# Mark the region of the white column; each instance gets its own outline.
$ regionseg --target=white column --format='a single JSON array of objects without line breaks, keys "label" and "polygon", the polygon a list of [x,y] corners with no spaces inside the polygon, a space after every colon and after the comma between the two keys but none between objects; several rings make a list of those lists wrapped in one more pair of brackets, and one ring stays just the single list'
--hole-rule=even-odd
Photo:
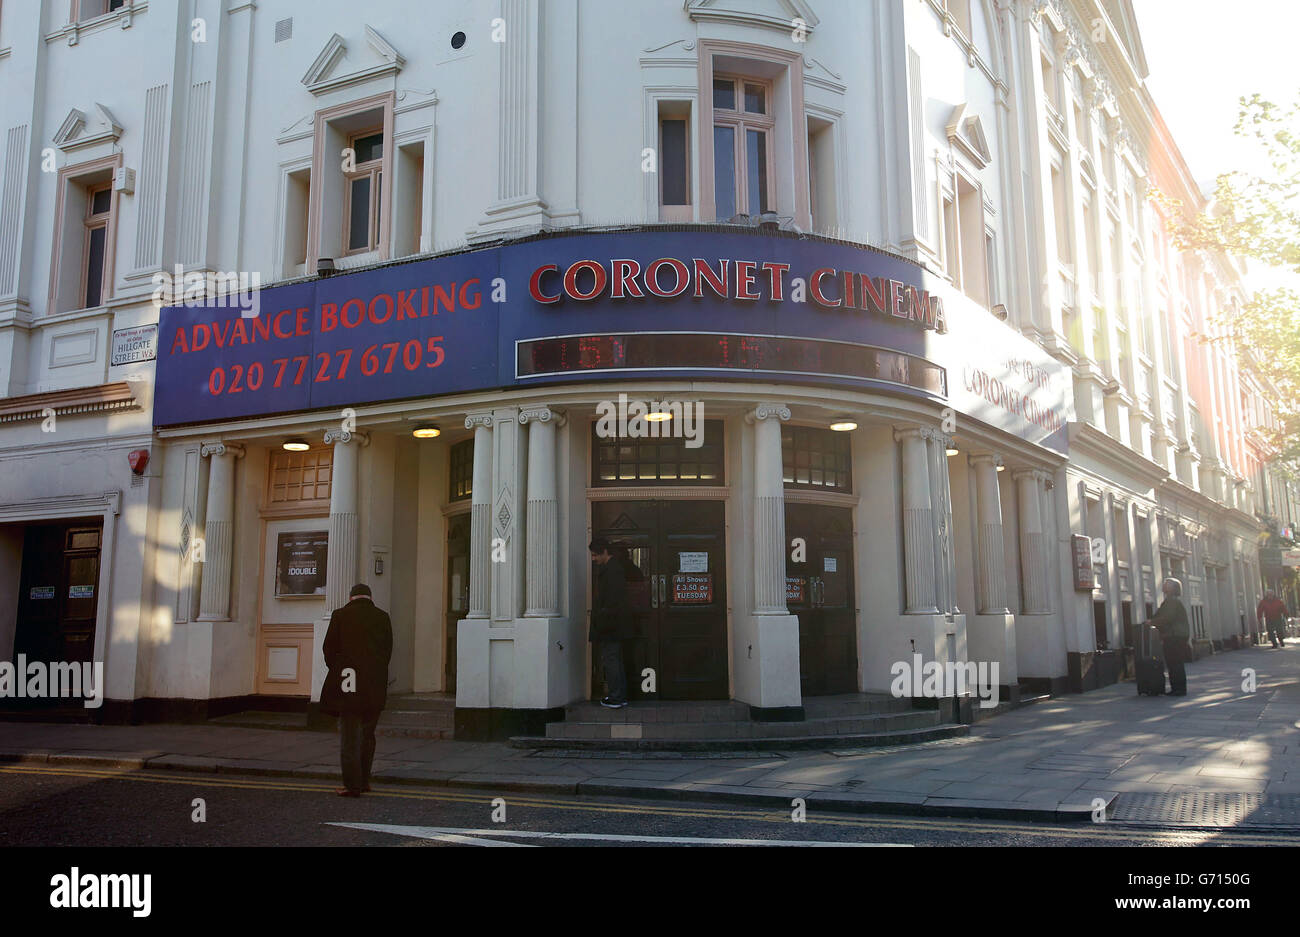
[{"label": "white column", "polygon": [[471,506],[470,587],[468,619],[488,619],[491,575],[491,515],[492,495],[493,415],[488,411],[469,414],[465,420],[465,428],[474,430],[474,439]]},{"label": "white column", "polygon": [[211,459],[203,542],[203,567],[201,581],[199,621],[229,621],[231,585],[231,566],[233,539],[234,461],[245,454],[242,446],[224,443],[202,445],[200,455]]},{"label": "white column", "polygon": [[358,547],[357,486],[359,449],[370,441],[367,435],[356,431],[327,430],[324,435],[325,444],[333,446],[328,546],[325,618],[348,602],[350,588],[358,581]]},{"label": "white column", "polygon": [[906,614],[937,614],[936,593],[934,517],[926,440],[920,427],[895,430],[895,439],[900,443],[902,462],[903,527],[906,596]]},{"label": "white column", "polygon": [[1026,470],[1013,474],[1017,485],[1019,528],[1020,561],[1024,614],[1045,614],[1049,611],[1048,586],[1045,563],[1049,548],[1044,533],[1041,490],[1047,476],[1038,471]]},{"label": "white column", "polygon": [[976,601],[978,614],[1007,614],[1004,560],[1004,544],[997,468],[1002,459],[992,454],[980,453],[972,456],[970,461],[975,474],[977,505]]},{"label": "white column", "polygon": [[755,426],[754,568],[754,615],[788,615],[785,588],[785,564],[784,487],[782,473],[781,422],[790,418],[790,410],[784,405],[763,403],[745,417]]},{"label": "white column", "polygon": [[955,579],[955,557],[954,553],[952,509],[947,457],[947,450],[952,444],[952,439],[941,432],[927,429],[921,432],[927,444],[932,505],[936,522],[935,549],[935,563],[938,607],[945,614],[951,615],[956,612]]},{"label": "white column", "polygon": [[556,429],[564,423],[564,415],[545,406],[522,408],[518,423],[528,426],[527,466],[526,565],[526,617],[559,618],[558,560],[560,553],[556,467]]}]

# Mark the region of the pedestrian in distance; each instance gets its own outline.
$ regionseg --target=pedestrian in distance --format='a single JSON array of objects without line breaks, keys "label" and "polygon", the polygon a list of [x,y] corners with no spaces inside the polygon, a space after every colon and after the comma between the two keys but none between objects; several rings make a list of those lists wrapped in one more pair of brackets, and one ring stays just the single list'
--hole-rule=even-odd
[{"label": "pedestrian in distance", "polygon": [[1257,618],[1265,624],[1273,647],[1278,648],[1284,648],[1286,625],[1289,612],[1284,602],[1278,597],[1274,591],[1268,590],[1256,609]]},{"label": "pedestrian in distance", "polygon": [[1164,600],[1150,621],[1158,630],[1162,638],[1162,644],[1169,677],[1169,695],[1187,696],[1185,664],[1191,657],[1189,621],[1186,610],[1180,598],[1182,589],[1181,581],[1167,577],[1161,585]]},{"label": "pedestrian in distance", "polygon": [[370,790],[370,775],[375,748],[375,729],[386,703],[389,665],[392,649],[392,627],[389,615],[374,605],[370,588],[362,582],[352,587],[347,604],[332,613],[323,648],[327,672],[321,695],[320,710],[340,717],[340,758],[344,787],[336,791],[339,796],[356,797]]},{"label": "pedestrian in distance", "polygon": [[632,612],[628,589],[625,562],[614,547],[605,539],[597,539],[588,544],[592,559],[597,566],[596,595],[588,637],[596,645],[600,655],[602,676],[607,694],[601,699],[601,705],[607,708],[620,708],[627,705],[627,684],[624,666],[624,643],[632,634]]}]

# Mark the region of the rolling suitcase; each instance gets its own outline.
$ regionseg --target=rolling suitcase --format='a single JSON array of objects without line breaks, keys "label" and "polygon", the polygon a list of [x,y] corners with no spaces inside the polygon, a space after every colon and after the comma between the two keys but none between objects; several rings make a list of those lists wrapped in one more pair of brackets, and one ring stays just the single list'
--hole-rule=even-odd
[{"label": "rolling suitcase", "polygon": [[1153,642],[1156,632],[1155,627],[1143,624],[1140,628],[1140,639],[1135,660],[1135,671],[1138,695],[1163,695],[1165,687],[1165,673],[1163,661],[1154,654]]}]

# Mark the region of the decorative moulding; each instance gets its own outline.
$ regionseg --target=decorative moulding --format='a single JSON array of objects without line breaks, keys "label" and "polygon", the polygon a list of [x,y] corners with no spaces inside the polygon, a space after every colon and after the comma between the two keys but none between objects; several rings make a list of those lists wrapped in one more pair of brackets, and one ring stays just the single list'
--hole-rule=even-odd
[{"label": "decorative moulding", "polygon": [[946,126],[946,133],[951,143],[981,169],[988,165],[992,158],[980,118],[976,115],[967,116],[968,104],[962,103],[955,107]]},{"label": "decorative moulding", "polygon": [[138,408],[130,382],[117,382],[110,384],[49,392],[9,398],[0,403],[0,423],[6,423],[45,419],[47,408],[59,416],[70,414],[128,410]]},{"label": "decorative moulding", "polygon": [[805,0],[766,0],[762,2],[745,4],[740,0],[684,0],[684,10],[694,22],[717,22],[766,28],[781,31],[788,36],[795,30],[795,19],[802,20],[804,32],[810,34],[819,23],[819,19]]},{"label": "decorative moulding", "polygon": [[77,108],[72,108],[53,137],[54,144],[64,151],[68,152],[107,141],[115,143],[123,132],[123,128],[117,122],[113,115],[104,105],[95,103],[91,118]]},{"label": "decorative moulding", "polygon": [[347,44],[337,33],[333,33],[302,79],[302,83],[316,96],[344,87],[387,75],[396,76],[405,65],[405,58],[379,33],[367,24],[364,29],[367,45],[380,59],[379,63],[339,75],[334,74],[335,68],[347,54]]}]

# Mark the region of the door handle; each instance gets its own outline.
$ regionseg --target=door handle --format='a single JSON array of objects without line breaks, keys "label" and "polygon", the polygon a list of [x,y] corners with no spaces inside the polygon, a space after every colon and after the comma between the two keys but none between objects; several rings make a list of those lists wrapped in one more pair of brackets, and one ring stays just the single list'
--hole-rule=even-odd
[{"label": "door handle", "polygon": [[657,583],[658,575],[653,573],[649,578],[649,584],[650,602],[651,608],[657,609],[659,606]]},{"label": "door handle", "polygon": [[659,574],[659,599],[660,605],[666,607],[668,603],[667,600],[667,586],[668,574]]}]

